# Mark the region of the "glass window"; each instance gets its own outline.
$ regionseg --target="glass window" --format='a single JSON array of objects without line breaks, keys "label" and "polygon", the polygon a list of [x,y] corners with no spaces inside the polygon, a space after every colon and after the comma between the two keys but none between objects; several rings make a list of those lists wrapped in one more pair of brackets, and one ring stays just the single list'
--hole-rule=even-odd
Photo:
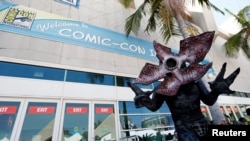
[{"label": "glass window", "polygon": [[226,106],[226,109],[228,114],[225,115],[226,121],[227,119],[229,123],[230,121],[231,125],[232,123],[236,123],[237,121],[233,113],[233,108],[232,110],[231,106]]},{"label": "glass window", "polygon": [[169,134],[172,135],[174,134],[174,125],[172,117],[168,107],[166,104],[163,104],[160,109],[154,112],[151,111],[144,107],[140,108],[135,108],[134,102],[128,101],[120,101],[119,104],[119,113],[121,132],[121,136],[123,139],[127,139],[134,136],[139,136],[139,138],[152,134],[152,138],[150,139],[154,140],[158,138],[165,139]]},{"label": "glass window", "polygon": [[52,68],[35,66],[22,64],[13,63],[5,62],[0,62],[0,67],[1,67],[0,71],[0,75],[5,76],[21,77],[28,78],[43,79],[52,80],[63,81],[64,79],[64,75],[65,71],[61,69],[54,69]]},{"label": "glass window", "polygon": [[[240,109],[238,109],[242,112],[243,116],[244,117],[248,117],[247,113],[246,112],[247,109],[250,108],[250,105],[242,104],[240,104],[238,105]],[[250,117],[250,116],[249,115],[249,117]],[[249,119],[250,121],[250,118]],[[250,125],[250,124],[249,123],[249,125]]]},{"label": "glass window", "polygon": [[122,130],[132,129],[149,128],[161,128],[167,126],[174,126],[174,124],[172,120],[171,114],[158,114],[154,115],[150,114],[148,115],[120,115],[120,120],[122,128]]},{"label": "glass window", "polygon": [[10,139],[12,132],[16,119],[16,118],[20,104],[20,102],[8,102],[0,101],[0,140],[10,140]]},{"label": "glass window", "polygon": [[159,129],[154,128],[150,129],[134,130],[122,131],[121,134],[122,137],[120,141],[126,141],[130,140],[135,141],[145,141],[143,140],[150,141],[174,141],[174,134],[175,130],[174,127],[171,127],[167,128],[157,128]]},{"label": "glass window", "polygon": [[86,72],[74,71],[70,70],[67,72],[67,76],[66,81],[72,82],[87,83],[94,84],[109,85],[114,86],[114,76],[110,75],[94,73],[90,73]]},{"label": "glass window", "polygon": [[[147,114],[151,113],[152,115],[152,112],[145,107],[139,108],[135,108],[135,106],[134,102],[130,101],[120,101],[119,104],[119,113],[122,114]],[[154,112],[153,113],[166,113],[170,113],[170,111],[167,105],[168,104],[164,104],[164,102],[158,111]]]},{"label": "glass window", "polygon": [[127,82],[130,82],[134,79],[127,77],[117,76],[116,79],[117,83],[116,81],[117,85],[117,86],[128,87]]},{"label": "glass window", "polygon": [[242,116],[241,115],[239,111],[240,111],[238,107],[239,106],[233,106],[233,110],[238,119]]},{"label": "glass window", "polygon": [[83,141],[87,141],[88,140],[89,114],[89,106],[90,105],[86,104],[67,103],[66,103],[64,119],[63,128],[63,136],[65,141],[68,140],[68,141],[76,139]]},{"label": "glass window", "polygon": [[116,129],[115,122],[114,105],[112,104],[95,104],[94,109],[95,109],[94,120],[94,131],[95,141],[114,140],[116,139]]},{"label": "glass window", "polygon": [[211,118],[208,111],[209,111],[207,107],[208,106],[201,106],[201,111],[204,116],[210,121],[211,121]]},{"label": "glass window", "polygon": [[53,132],[56,108],[57,104],[55,103],[32,102],[31,102],[28,105],[28,106],[21,133],[19,141],[28,141],[39,140],[47,141],[52,140],[52,136]]}]

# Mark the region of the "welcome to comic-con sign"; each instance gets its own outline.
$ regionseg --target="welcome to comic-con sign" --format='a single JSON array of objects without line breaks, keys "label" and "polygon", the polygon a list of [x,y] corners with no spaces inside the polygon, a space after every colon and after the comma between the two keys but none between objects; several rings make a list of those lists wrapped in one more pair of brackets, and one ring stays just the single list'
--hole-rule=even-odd
[{"label": "welcome to comic-con sign", "polygon": [[62,42],[85,47],[94,48],[100,50],[111,52],[143,59],[153,61],[157,61],[157,58],[155,57],[155,53],[152,42],[149,42],[138,38],[130,37],[127,38],[126,35],[95,26],[85,23],[69,19],[27,7],[3,1],[0,4],[0,18],[1,22],[0,26],[0,30],[9,32],[13,32],[18,34],[22,34],[27,36],[31,36],[55,41]]}]

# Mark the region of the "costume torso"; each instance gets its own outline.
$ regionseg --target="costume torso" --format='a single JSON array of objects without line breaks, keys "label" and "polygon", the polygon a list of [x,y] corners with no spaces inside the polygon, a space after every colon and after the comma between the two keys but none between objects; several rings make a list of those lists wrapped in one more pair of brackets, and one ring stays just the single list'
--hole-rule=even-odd
[{"label": "costume torso", "polygon": [[[204,118],[200,109],[200,92],[197,86],[196,87],[196,83],[192,82],[192,83],[181,86],[176,96],[166,96],[165,100],[167,103],[170,110],[172,114],[173,120],[175,121],[179,120],[191,122],[196,120],[200,118]],[[192,119],[194,120],[189,120]]]}]

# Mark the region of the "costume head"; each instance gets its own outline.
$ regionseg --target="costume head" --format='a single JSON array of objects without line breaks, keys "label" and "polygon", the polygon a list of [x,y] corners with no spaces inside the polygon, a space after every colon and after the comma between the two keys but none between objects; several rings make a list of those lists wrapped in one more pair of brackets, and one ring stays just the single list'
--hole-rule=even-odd
[{"label": "costume head", "polygon": [[158,65],[147,63],[145,65],[142,69],[140,74],[138,78],[131,83],[140,83],[146,85],[158,80],[163,79],[163,81],[155,93],[172,96],[176,94],[180,86],[191,82],[199,79],[205,74],[212,65],[212,62],[204,65],[199,64],[204,58],[210,49],[214,36],[214,32],[205,32],[199,35],[190,37],[180,41],[180,49],[179,54],[175,54],[171,52],[171,48],[165,46],[155,41],[153,43],[154,48],[156,52],[156,55],[159,60],[160,64]]}]

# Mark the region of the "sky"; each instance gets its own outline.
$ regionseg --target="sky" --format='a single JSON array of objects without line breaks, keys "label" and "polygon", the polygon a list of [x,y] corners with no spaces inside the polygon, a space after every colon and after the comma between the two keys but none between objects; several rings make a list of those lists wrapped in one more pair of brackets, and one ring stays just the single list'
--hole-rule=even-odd
[{"label": "sky", "polygon": [[225,15],[220,14],[222,13],[216,12],[213,10],[213,13],[215,17],[215,19],[217,26],[220,26],[221,25],[231,17],[232,17],[231,15],[224,10],[226,8],[233,13],[236,14],[238,13],[238,11],[242,10],[245,6],[250,5],[250,0],[210,0],[210,2],[220,9],[224,11]]}]

